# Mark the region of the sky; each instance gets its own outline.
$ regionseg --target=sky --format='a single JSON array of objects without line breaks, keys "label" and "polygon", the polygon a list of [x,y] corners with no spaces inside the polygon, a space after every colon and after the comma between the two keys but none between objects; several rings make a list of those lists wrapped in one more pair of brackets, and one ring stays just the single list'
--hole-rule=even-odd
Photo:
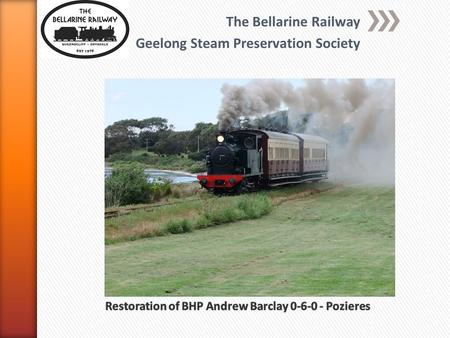
[{"label": "sky", "polygon": [[[124,119],[142,119],[156,116],[165,118],[179,131],[193,129],[197,122],[217,122],[217,116],[222,98],[221,88],[223,84],[245,85],[249,80],[244,79],[226,80],[212,79],[203,80],[181,79],[153,79],[149,80],[133,79],[108,79],[105,85],[105,127],[117,121]],[[301,84],[302,80],[291,80],[292,84],[297,87]]]}]

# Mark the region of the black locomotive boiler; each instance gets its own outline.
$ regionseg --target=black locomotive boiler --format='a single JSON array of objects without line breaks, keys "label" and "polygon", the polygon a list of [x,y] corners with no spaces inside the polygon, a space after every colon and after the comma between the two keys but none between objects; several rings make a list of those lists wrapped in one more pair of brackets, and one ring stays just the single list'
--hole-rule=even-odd
[{"label": "black locomotive boiler", "polygon": [[253,129],[244,129],[221,133],[217,137],[217,146],[207,154],[207,173],[197,176],[202,187],[217,193],[237,192],[260,187],[272,187],[281,185],[326,179],[329,165],[328,156],[328,141],[322,137],[311,135],[292,133],[283,133]]}]

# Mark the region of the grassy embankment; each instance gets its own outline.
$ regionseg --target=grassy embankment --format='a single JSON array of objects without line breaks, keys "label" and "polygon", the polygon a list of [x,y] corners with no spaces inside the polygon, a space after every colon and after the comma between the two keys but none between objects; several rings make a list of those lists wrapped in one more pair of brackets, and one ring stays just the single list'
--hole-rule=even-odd
[{"label": "grassy embankment", "polygon": [[[255,220],[246,220],[208,228],[188,233],[106,246],[106,295],[111,296],[151,296],[172,295],[195,296],[266,296],[270,295],[291,296],[379,296],[394,295],[394,189],[387,187],[356,187],[338,187],[329,191],[298,199],[299,194],[292,188],[273,191],[270,197],[276,206],[269,215]],[[184,206],[177,206],[179,214],[192,212],[190,206],[198,206],[205,201],[191,200]],[[223,206],[228,204],[228,197],[216,201]]]},{"label": "grassy embankment", "polygon": [[159,155],[152,152],[148,152],[144,149],[137,149],[139,150],[134,150],[130,153],[117,153],[110,156],[107,160],[108,163],[112,164],[119,162],[138,162],[143,164],[147,167],[156,169],[182,171],[194,173],[206,171],[204,162],[200,161],[195,161],[189,158],[186,154],[178,155]]},{"label": "grassy embankment", "polygon": [[191,184],[173,185],[171,195],[157,203],[145,205],[136,205],[125,207],[115,207],[106,209],[107,214],[119,214],[118,217],[105,218],[105,242],[108,244],[170,234],[187,232],[224,223],[229,223],[241,220],[258,218],[269,213],[274,205],[278,204],[284,200],[294,197],[305,192],[309,193],[330,188],[332,184],[325,182],[323,183],[299,185],[271,191],[237,196],[216,197],[199,188],[199,184]]}]

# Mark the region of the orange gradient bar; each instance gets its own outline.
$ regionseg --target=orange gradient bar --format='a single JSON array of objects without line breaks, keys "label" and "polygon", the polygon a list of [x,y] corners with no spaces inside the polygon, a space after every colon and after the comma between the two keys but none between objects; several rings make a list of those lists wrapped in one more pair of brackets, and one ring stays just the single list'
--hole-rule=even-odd
[{"label": "orange gradient bar", "polygon": [[20,1],[0,0],[0,337],[29,337],[36,336],[36,5],[34,1],[24,0]]}]

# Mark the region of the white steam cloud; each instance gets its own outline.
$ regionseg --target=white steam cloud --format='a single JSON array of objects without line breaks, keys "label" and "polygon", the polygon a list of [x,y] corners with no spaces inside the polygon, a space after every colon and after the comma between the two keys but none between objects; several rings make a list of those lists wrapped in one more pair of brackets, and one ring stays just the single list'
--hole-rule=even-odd
[{"label": "white steam cloud", "polygon": [[379,184],[394,184],[395,132],[394,128],[395,100],[395,86],[393,80],[305,80],[303,86],[295,87],[288,81],[274,80],[254,80],[243,86],[225,84],[222,88],[223,97],[218,116],[220,129],[228,129],[241,117],[255,118],[287,108],[289,120],[289,129],[322,136],[330,140],[330,165],[331,173],[337,180]]}]

